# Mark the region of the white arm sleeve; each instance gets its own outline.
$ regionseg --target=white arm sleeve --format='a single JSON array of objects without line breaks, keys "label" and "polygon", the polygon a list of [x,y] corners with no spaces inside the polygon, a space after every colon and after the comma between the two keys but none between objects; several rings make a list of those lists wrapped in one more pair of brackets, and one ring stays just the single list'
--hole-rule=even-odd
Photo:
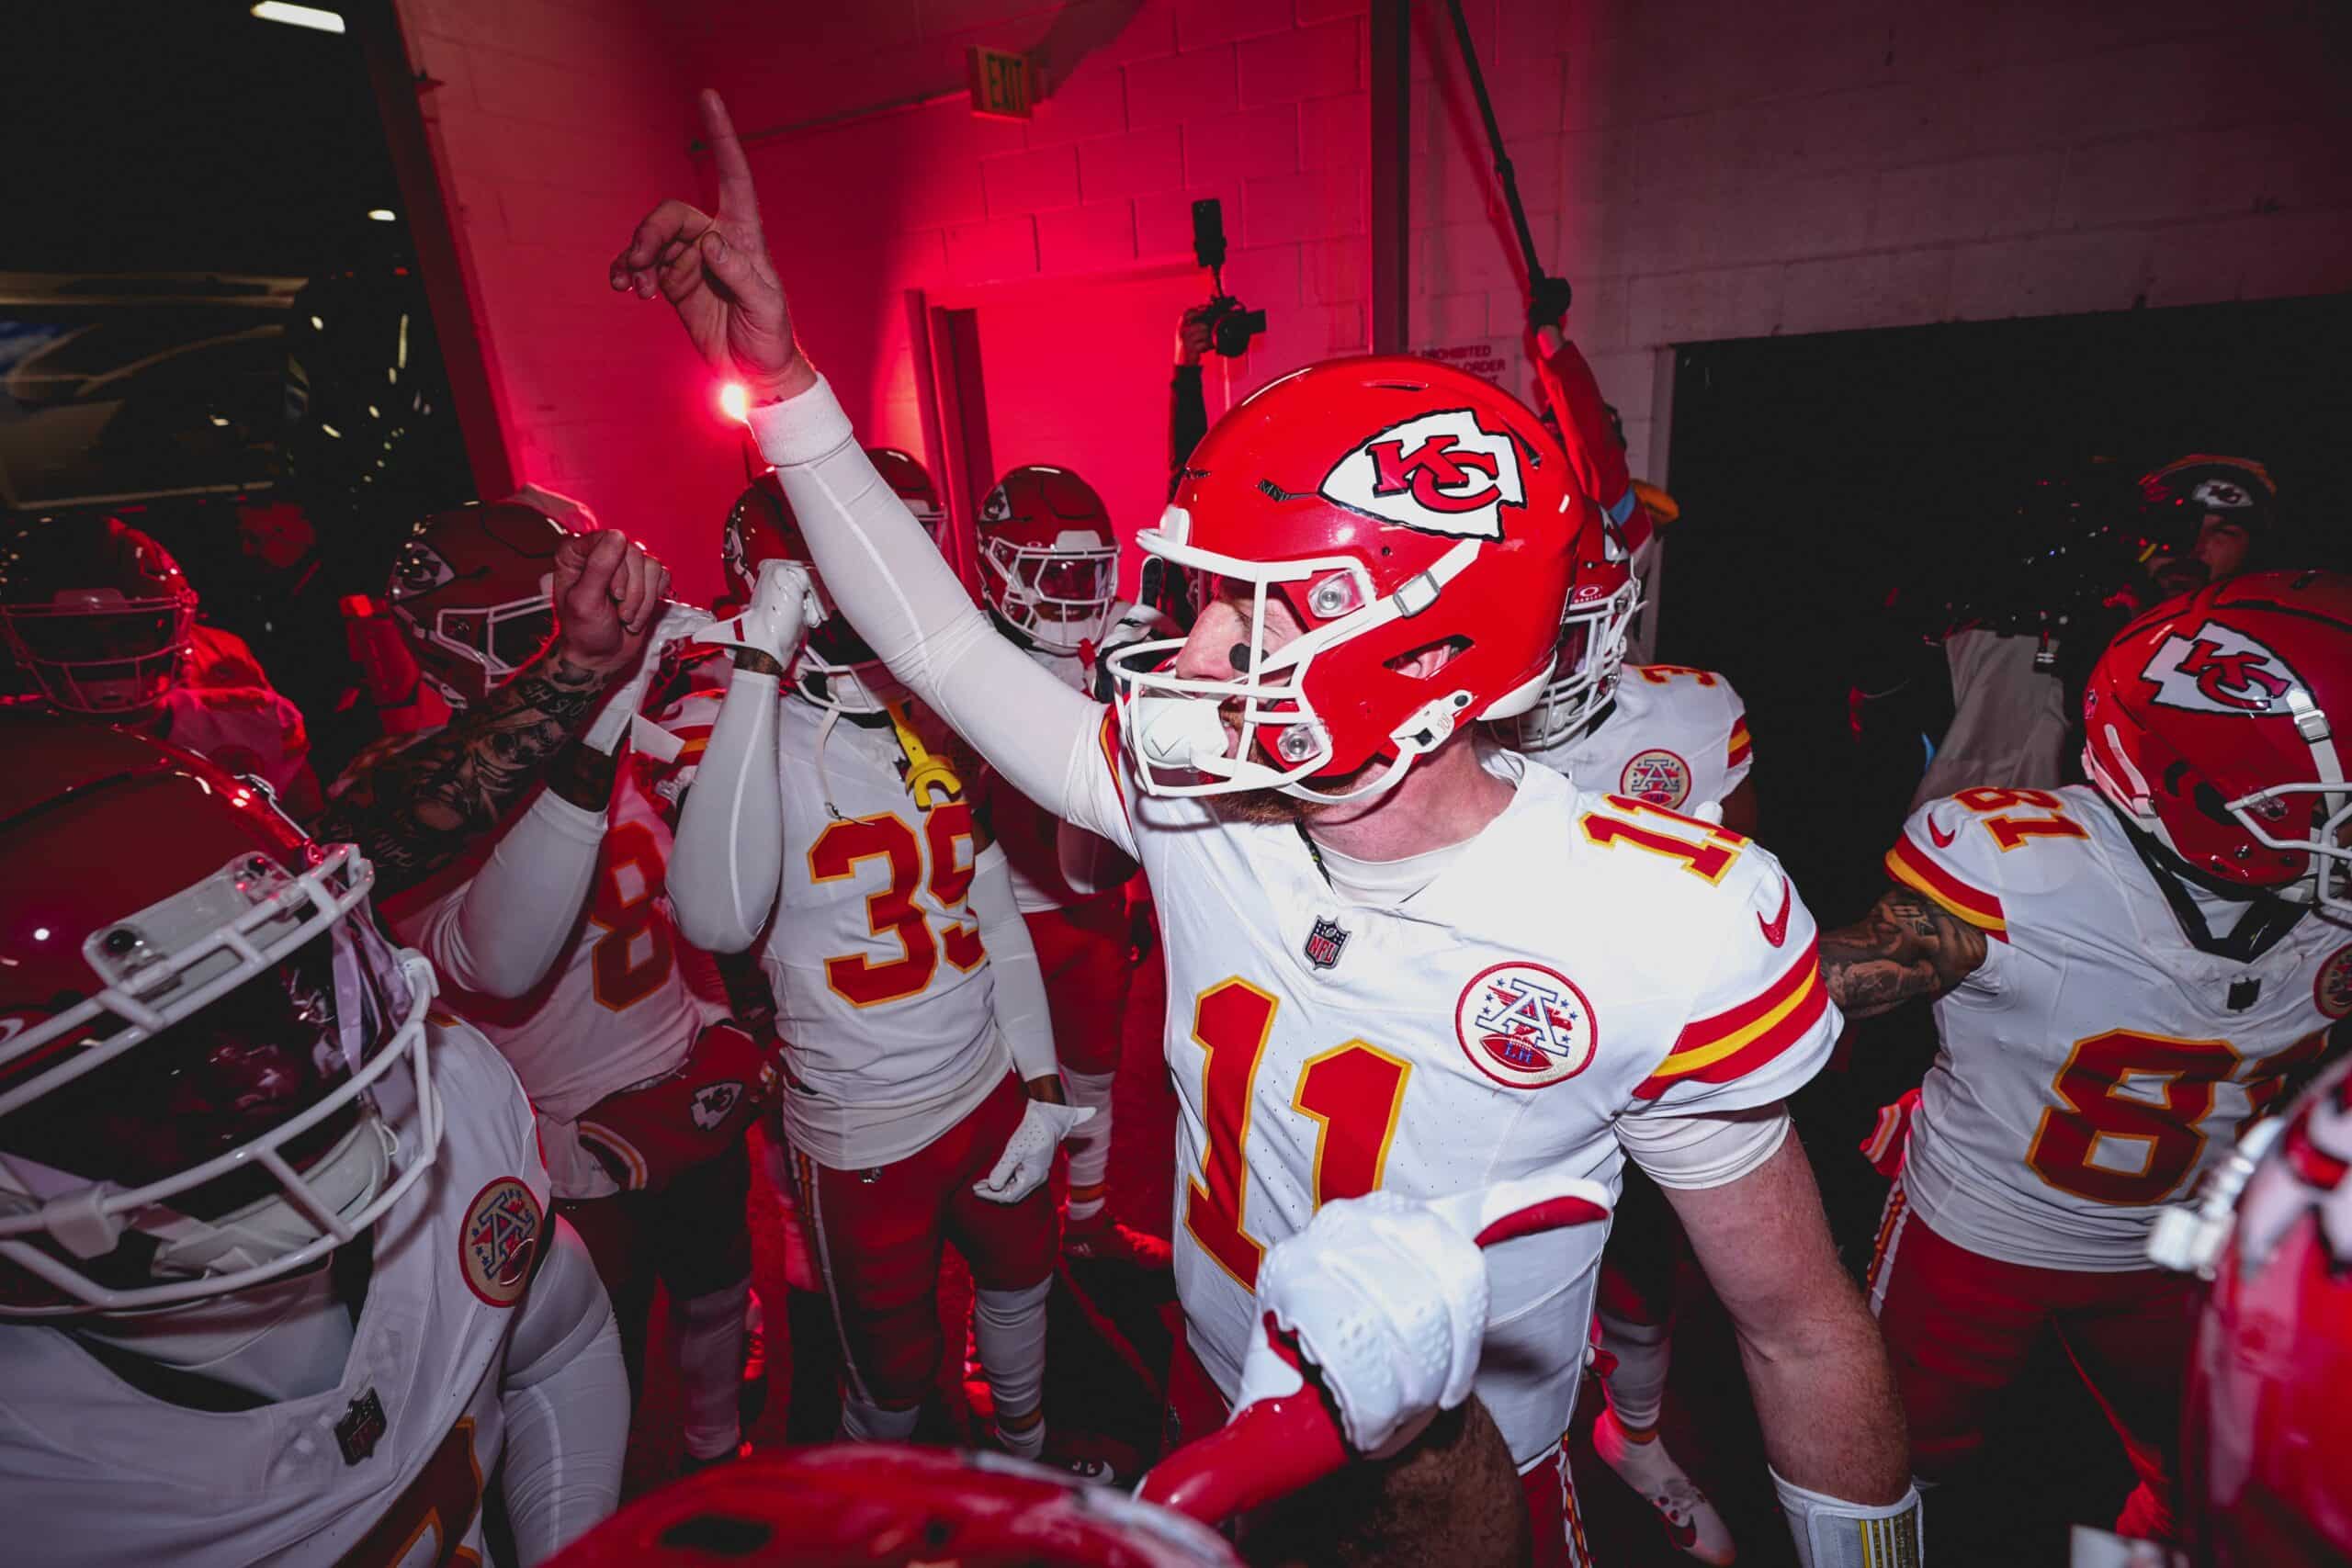
[{"label": "white arm sleeve", "polygon": [[462,988],[505,999],[524,996],[538,985],[569,946],[573,929],[594,882],[605,818],[544,789],[529,809],[507,830],[459,897],[437,901],[418,933],[418,943],[445,978]]},{"label": "white arm sleeve", "polygon": [[1048,1003],[1039,960],[1012,886],[1008,862],[1001,847],[992,842],[976,857],[967,901],[977,919],[989,966],[996,1021],[1023,1082],[1056,1075],[1058,1070]]},{"label": "white arm sleeve", "polygon": [[749,423],[765,457],[773,464],[809,544],[819,573],[836,605],[897,677],[1024,795],[1048,811],[1131,849],[1130,831],[1098,748],[1102,707],[1062,682],[995,632],[909,512],[874,470],[828,383],[822,379],[796,398],[752,411]]},{"label": "white arm sleeve", "polygon": [[507,1350],[501,1404],[506,1425],[503,1491],[520,1562],[539,1563],[613,1512],[617,1506],[630,1415],[629,1394],[614,1314],[584,1246],[568,1223],[558,1217],[548,1234],[548,1253],[520,1307]]},{"label": "white arm sleeve", "polygon": [[1731,1111],[1658,1118],[1621,1117],[1616,1123],[1617,1137],[1630,1158],[1661,1187],[1679,1190],[1701,1190],[1726,1185],[1759,1167],[1778,1150],[1789,1133],[1791,1121],[1784,1102],[1778,1101]]},{"label": "white arm sleeve", "polygon": [[680,931],[690,943],[714,953],[743,952],[754,943],[776,899],[782,863],[783,818],[778,749],[779,679],[772,674],[733,670],[711,736],[683,803],[665,883]]}]

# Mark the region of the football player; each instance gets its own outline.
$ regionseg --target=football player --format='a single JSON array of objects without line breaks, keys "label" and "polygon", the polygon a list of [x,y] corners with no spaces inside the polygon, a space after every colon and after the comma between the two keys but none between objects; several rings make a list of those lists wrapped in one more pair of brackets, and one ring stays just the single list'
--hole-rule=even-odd
[{"label": "football player", "polygon": [[239,684],[197,677],[198,597],[173,557],[149,536],[113,516],[46,519],[24,529],[0,560],[0,629],[13,656],[32,673],[48,700],[59,709],[129,728],[198,751],[231,773],[261,777],[297,817],[308,821],[321,809],[319,784],[309,762],[309,741],[301,712],[251,669]]},{"label": "football player", "polygon": [[2265,465],[2249,458],[2194,452],[2155,468],[2140,479],[2143,532],[2169,543],[2145,563],[2160,593],[2177,594],[2275,563],[2277,489]]},{"label": "football player", "polygon": [[[1615,513],[1579,495],[1576,582],[1564,612],[1554,672],[1529,712],[1490,727],[1493,736],[1588,789],[1681,809],[1751,834],[1755,817],[1750,747],[1743,705],[1724,676],[1679,665],[1626,666],[1623,655],[1641,590],[1616,518],[1638,508],[1595,383],[1572,344],[1565,343],[1547,381],[1572,468],[1615,488],[1623,500]],[[1627,1176],[1623,1218],[1604,1256],[1596,1314],[1606,1406],[1592,1429],[1596,1452],[1657,1509],[1677,1548],[1709,1563],[1728,1563],[1736,1551],[1721,1512],[1670,1453],[1657,1433],[1670,1360],[1673,1284],[1681,1247],[1680,1231],[1652,1184],[1637,1171]],[[1615,454],[1613,469],[1595,452]]]},{"label": "football player", "polygon": [[[912,1433],[943,1354],[936,1295],[943,1242],[952,1240],[973,1271],[975,1334],[992,1397],[995,1433],[1009,1450],[1033,1459],[1042,1453],[1046,1307],[1055,1256],[1054,1218],[1045,1183],[1060,1135],[1089,1113],[1063,1104],[1037,959],[1013,901],[1004,864],[970,798],[979,774],[943,724],[910,698],[840,618],[826,618],[797,520],[773,473],[745,491],[729,517],[722,557],[731,593],[748,608],[699,639],[734,649],[725,693],[691,694],[663,722],[709,735],[684,799],[669,889],[688,940],[719,954],[760,948],[787,1051],[780,1105],[804,1224],[845,1353],[842,1433],[855,1440],[903,1440]],[[912,525],[910,547],[945,562]]]},{"label": "football player", "polygon": [[[25,712],[0,718],[0,740],[17,760],[0,782],[0,1492],[14,1558],[51,1564],[449,1562],[481,1558],[485,1481],[498,1477],[520,1559],[537,1562],[611,1510],[617,1497],[629,1410],[609,1305],[576,1235],[552,1215],[528,1103],[488,1042],[437,1009],[430,964],[379,937],[367,908],[373,871],[353,844],[311,842],[257,790],[188,752],[124,731]],[[102,879],[59,874],[76,856],[110,868]]]},{"label": "football player", "polygon": [[1930,998],[1940,1041],[1879,1233],[1869,1285],[1901,1382],[1918,1475],[1933,1481],[1956,1474],[1984,1445],[1986,1413],[2045,1335],[2056,1333],[2109,1414],[2140,1478],[2116,1525],[2122,1535],[2161,1540],[2173,1534],[2168,1485],[2193,1299],[2189,1283],[2150,1268],[2145,1245],[2161,1209],[2225,1153],[2238,1127],[2320,1057],[2335,1022],[2352,1013],[2352,908],[2342,826],[2352,818],[2352,744],[2335,728],[2352,709],[2352,580],[2318,572],[2237,577],[2139,616],[2101,654],[2085,698],[2086,786],[1969,789],[1916,810],[1884,862],[1894,884],[1862,921],[1822,937],[1823,967],[1839,1004],[1860,1017]]},{"label": "football player", "polygon": [[[1071,1103],[1093,1110],[1093,1118],[1069,1134],[1069,1190],[1062,1246],[1075,1257],[1113,1258],[1158,1270],[1171,1266],[1166,1243],[1116,1222],[1106,1204],[1113,1099],[1129,978],[1129,930],[1124,884],[1136,868],[1101,839],[1064,826],[990,773],[989,816],[1005,850],[1014,894],[1037,950],[1050,1006],[1056,1047]],[[1091,486],[1071,469],[1026,464],[1008,471],[984,501],[977,525],[983,601],[1000,631],[1075,691],[1097,691],[1106,642],[1139,641],[1159,617],[1115,599],[1117,547],[1105,505]]]},{"label": "football player", "polygon": [[[1057,682],[990,629],[856,447],[846,415],[798,348],[759,225],[749,168],[715,93],[701,99],[722,183],[718,214],[664,202],[610,265],[613,288],[671,299],[699,350],[752,389],[752,427],[802,519],[830,592],[889,668],[1036,803],[1137,857],[1154,886],[1170,980],[1167,1054],[1180,1102],[1178,1281],[1189,1343],[1170,1391],[1182,1433],[1213,1430],[1240,1386],[1260,1259],[1327,1200],[1383,1189],[1414,1198],[1541,1170],[1613,1182],[1628,1148],[1666,1188],[1741,1337],[1781,1494],[1806,1561],[1849,1561],[1865,1544],[1917,1546],[1917,1519],[1883,1348],[1835,1255],[1781,1100],[1826,1059],[1839,1021],[1819,982],[1810,919],[1769,853],[1715,825],[1628,799],[1577,795],[1557,774],[1474,748],[1475,725],[1523,713],[1547,681],[1570,581],[1571,483],[1557,439],[1494,386],[1418,358],[1341,359],[1282,378],[1228,412],[1204,442],[1146,552],[1195,576],[1200,614],[1181,647],[1147,641],[1118,659],[1115,713]],[[1488,1257],[1495,1287],[1476,1387],[1522,1472],[1540,1562],[1569,1561],[1574,1540],[1560,1460],[1589,1320],[1599,1226],[1507,1242]]]},{"label": "football player", "polygon": [[[497,838],[383,907],[392,930],[434,960],[450,1006],[488,1036],[515,1071],[537,1112],[540,1144],[560,1210],[583,1236],[614,1302],[634,1387],[639,1385],[655,1280],[668,1290],[667,1345],[684,1393],[683,1446],[689,1465],[736,1456],[742,1445],[738,1405],[751,1285],[746,1129],[775,1080],[772,1041],[688,986],[685,952],[662,900],[672,833],[650,786],[655,761],[626,749],[626,737],[665,644],[709,619],[673,606],[651,636],[633,676],[612,694],[587,732],[551,761],[545,791]],[[419,669],[436,672],[443,697],[460,712],[543,641],[553,619],[550,561],[574,530],[537,505],[513,501],[456,509],[418,522],[396,559],[386,598]]]}]

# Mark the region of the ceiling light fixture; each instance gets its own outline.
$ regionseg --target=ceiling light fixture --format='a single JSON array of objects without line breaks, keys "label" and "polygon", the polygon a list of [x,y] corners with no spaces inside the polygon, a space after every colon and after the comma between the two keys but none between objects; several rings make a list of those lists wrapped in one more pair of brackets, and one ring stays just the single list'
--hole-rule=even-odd
[{"label": "ceiling light fixture", "polygon": [[369,220],[386,223],[397,221],[396,214],[392,210],[381,208],[368,210],[367,216]]},{"label": "ceiling light fixture", "polygon": [[251,6],[251,14],[257,18],[335,34],[343,34],[346,30],[345,18],[338,13],[311,6],[285,3],[281,0],[261,0]]}]

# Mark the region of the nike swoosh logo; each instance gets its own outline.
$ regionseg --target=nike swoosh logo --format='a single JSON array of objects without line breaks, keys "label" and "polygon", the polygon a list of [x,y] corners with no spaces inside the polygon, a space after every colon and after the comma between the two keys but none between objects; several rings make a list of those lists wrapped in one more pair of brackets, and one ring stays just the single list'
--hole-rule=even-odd
[{"label": "nike swoosh logo", "polygon": [[1758,911],[1756,917],[1765,938],[1770,944],[1776,948],[1782,946],[1786,939],[1790,914],[1792,908],[1792,893],[1787,877],[1783,874],[1783,897],[1779,914],[1769,921]]},{"label": "nike swoosh logo", "polygon": [[1947,833],[1939,829],[1931,815],[1927,819],[1927,825],[1929,836],[1935,846],[1940,849],[1948,847],[1954,841],[1957,833]]}]

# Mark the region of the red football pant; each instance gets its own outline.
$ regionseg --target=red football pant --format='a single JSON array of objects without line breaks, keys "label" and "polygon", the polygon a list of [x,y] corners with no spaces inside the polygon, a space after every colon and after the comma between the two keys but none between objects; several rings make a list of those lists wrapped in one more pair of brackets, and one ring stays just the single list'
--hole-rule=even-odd
[{"label": "red football pant", "polygon": [[1908,1422],[1915,1472],[1928,1482],[1946,1479],[1974,1458],[1984,1443],[1986,1413],[2022,1369],[2044,1332],[2054,1333],[2109,1417],[2141,1480],[2117,1520],[2117,1532],[2134,1539],[2171,1540],[2170,1480],[2199,1291],[2196,1280],[2153,1269],[2117,1273],[2077,1272],[2019,1265],[1985,1258],[1939,1235],[1909,1207],[1900,1180],[1890,1192],[1869,1278],[1870,1297],[1889,1348]]},{"label": "red football pant", "polygon": [[1024,918],[1035,947],[1046,985],[1057,1053],[1063,1067],[1089,1074],[1109,1073],[1117,1066],[1131,970],[1127,963],[1128,935],[1123,892],[1114,890],[1058,909],[1031,913]]},{"label": "red football pant", "polygon": [[980,1104],[922,1151],[893,1164],[865,1171],[831,1169],[792,1151],[802,1213],[841,1335],[851,1393],[865,1404],[887,1410],[911,1410],[931,1392],[943,1349],[936,1299],[944,1241],[953,1240],[981,1290],[1026,1290],[1046,1280],[1057,1254],[1056,1223],[1047,1186],[1012,1205],[984,1200],[971,1187],[989,1172],[1022,1119],[1027,1098],[1010,1073]]},{"label": "red football pant", "polygon": [[[1521,1474],[1520,1483],[1532,1526],[1532,1568],[1590,1568],[1563,1443],[1546,1459]],[[1180,1327],[1169,1374],[1163,1424],[1163,1451],[1170,1452],[1224,1427],[1231,1407],[1206,1370],[1190,1349]]]}]

